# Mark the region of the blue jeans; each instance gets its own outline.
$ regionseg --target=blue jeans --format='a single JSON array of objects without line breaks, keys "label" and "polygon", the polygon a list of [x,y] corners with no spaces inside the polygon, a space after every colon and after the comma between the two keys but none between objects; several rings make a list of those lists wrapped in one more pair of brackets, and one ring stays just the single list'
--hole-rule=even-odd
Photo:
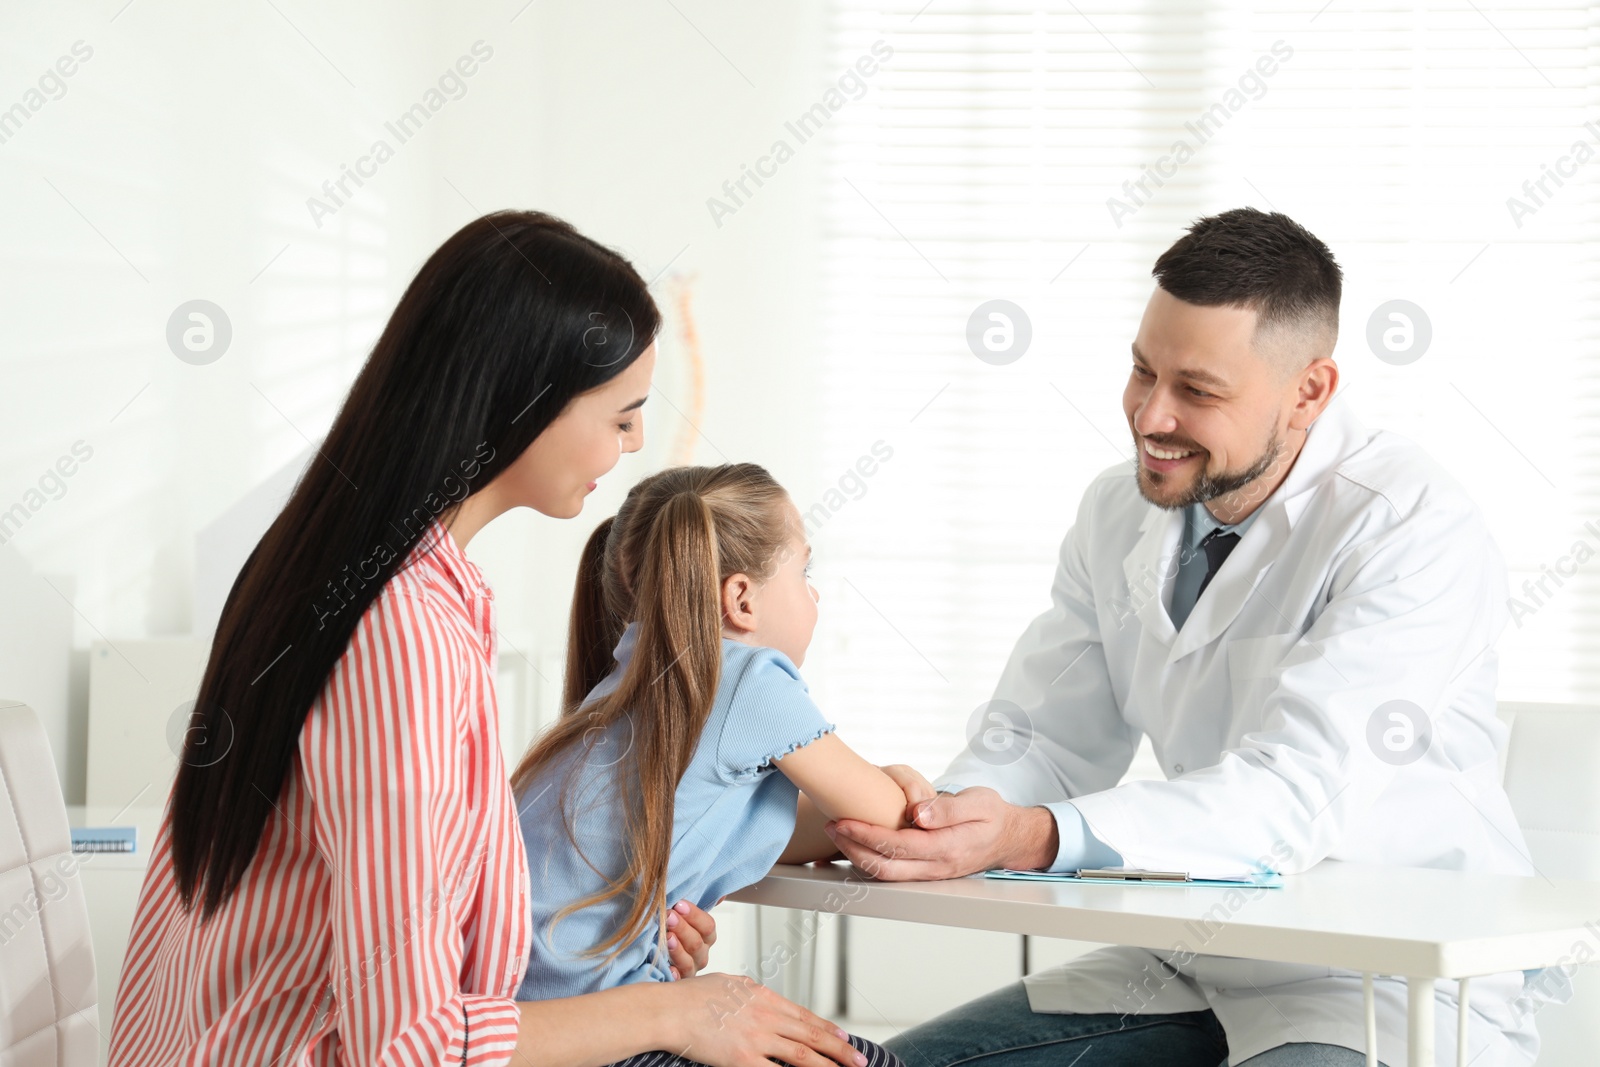
[{"label": "blue jeans", "polygon": [[[1228,1045],[1221,1026],[1211,1010],[1130,1017],[1118,1014],[1051,1014],[1031,1012],[1023,984],[1019,981],[916,1026],[884,1044],[910,1067],[1203,1067],[1227,1065]],[[1365,1054],[1322,1043],[1294,1043],[1278,1047],[1247,1060],[1248,1067],[1365,1067]]]}]

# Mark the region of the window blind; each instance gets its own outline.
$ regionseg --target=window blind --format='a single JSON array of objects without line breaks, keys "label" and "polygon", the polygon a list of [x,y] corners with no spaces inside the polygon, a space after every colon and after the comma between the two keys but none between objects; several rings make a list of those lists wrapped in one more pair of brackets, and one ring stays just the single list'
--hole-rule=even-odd
[{"label": "window blind", "polygon": [[[1501,699],[1593,699],[1600,684],[1590,653],[1600,618],[1600,482],[1595,415],[1596,161],[1577,146],[1600,150],[1594,46],[1598,13],[1581,3],[1489,6],[1310,3],[876,3],[836,0],[824,77],[834,84],[880,41],[893,53],[832,111],[824,131],[823,470],[837,473],[810,513],[823,615],[806,676],[845,736],[872,759],[909,761],[932,776],[958,751],[1023,626],[1046,606],[1057,549],[1089,480],[1133,451],[1119,402],[1154,260],[1194,218],[1244,204],[1288,213],[1329,244],[1347,273],[1338,352],[1346,398],[1366,422],[1418,440],[1478,501],[1511,568],[1512,591],[1524,605],[1501,641]],[[1010,362],[981,358],[967,336],[974,311],[993,299],[1015,304],[1032,332],[1025,352]]]}]

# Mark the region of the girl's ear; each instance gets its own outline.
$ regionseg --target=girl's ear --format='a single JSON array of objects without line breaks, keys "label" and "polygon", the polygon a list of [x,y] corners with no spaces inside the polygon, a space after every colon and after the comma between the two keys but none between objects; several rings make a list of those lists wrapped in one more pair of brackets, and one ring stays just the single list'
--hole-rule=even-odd
[{"label": "girl's ear", "polygon": [[721,608],[724,624],[740,632],[752,632],[756,626],[754,595],[756,591],[755,583],[744,573],[735,573],[723,581],[721,589]]}]

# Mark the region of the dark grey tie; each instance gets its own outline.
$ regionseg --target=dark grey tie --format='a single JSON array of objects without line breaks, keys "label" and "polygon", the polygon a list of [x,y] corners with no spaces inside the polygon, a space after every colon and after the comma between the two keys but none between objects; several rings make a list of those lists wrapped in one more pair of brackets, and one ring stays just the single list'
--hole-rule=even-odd
[{"label": "dark grey tie", "polygon": [[1196,595],[1197,601],[1240,539],[1240,534],[1233,532],[1225,532],[1219,527],[1200,540],[1199,547],[1205,552],[1207,561],[1207,571],[1202,580]]}]

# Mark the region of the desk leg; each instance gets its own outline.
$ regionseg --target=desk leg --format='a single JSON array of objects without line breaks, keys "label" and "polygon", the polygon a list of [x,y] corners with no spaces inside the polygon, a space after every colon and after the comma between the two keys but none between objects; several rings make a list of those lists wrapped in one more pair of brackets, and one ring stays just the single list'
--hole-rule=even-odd
[{"label": "desk leg", "polygon": [[1434,980],[1430,977],[1407,977],[1408,995],[1408,1063],[1413,1067],[1435,1067],[1434,998]]},{"label": "desk leg", "polygon": [[1363,978],[1366,1067],[1378,1067],[1376,1019],[1374,985],[1374,975],[1370,972],[1364,972]]},{"label": "desk leg", "polygon": [[1458,1008],[1457,1063],[1458,1067],[1467,1067],[1468,1063],[1467,1053],[1468,1047],[1469,993],[1470,978],[1461,978],[1458,984]]}]

